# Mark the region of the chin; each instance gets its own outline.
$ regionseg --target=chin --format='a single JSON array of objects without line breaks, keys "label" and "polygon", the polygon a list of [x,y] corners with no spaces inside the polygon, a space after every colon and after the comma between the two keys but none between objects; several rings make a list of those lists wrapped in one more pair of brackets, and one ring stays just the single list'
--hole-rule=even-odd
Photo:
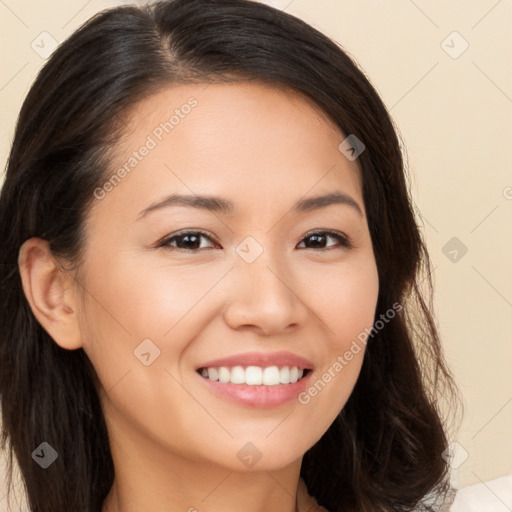
[{"label": "chin", "polygon": [[282,436],[276,436],[276,439],[265,438],[267,434],[252,439],[248,436],[245,436],[243,441],[234,440],[230,442],[230,446],[216,457],[217,462],[227,467],[232,471],[243,472],[266,471],[277,471],[285,468],[296,462],[301,460],[304,454],[310,447],[306,441],[300,443],[297,439],[287,434],[285,442]]}]

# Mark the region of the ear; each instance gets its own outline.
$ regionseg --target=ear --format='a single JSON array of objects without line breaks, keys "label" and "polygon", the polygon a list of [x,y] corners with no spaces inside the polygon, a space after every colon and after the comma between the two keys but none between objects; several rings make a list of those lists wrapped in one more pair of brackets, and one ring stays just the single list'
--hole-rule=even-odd
[{"label": "ear", "polygon": [[20,248],[18,260],[18,265],[24,293],[34,315],[41,325],[59,346],[65,349],[72,350],[80,348],[83,344],[79,327],[78,310],[76,299],[76,289],[78,285],[71,275],[63,270],[54,256],[47,241],[39,238],[29,238]]}]

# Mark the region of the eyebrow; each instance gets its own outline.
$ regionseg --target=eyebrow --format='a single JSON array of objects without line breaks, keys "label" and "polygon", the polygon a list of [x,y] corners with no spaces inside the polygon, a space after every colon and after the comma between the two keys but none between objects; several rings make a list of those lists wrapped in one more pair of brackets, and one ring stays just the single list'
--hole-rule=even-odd
[{"label": "eyebrow", "polygon": [[[152,204],[140,212],[137,218],[139,220],[150,212],[163,208],[177,206],[191,207],[228,215],[233,214],[235,210],[235,204],[231,201],[215,196],[182,195],[178,194],[171,194],[160,201]],[[311,211],[326,207],[335,204],[340,204],[349,206],[357,211],[359,215],[364,216],[362,210],[358,203],[351,197],[344,192],[336,191],[325,195],[312,197],[300,200],[294,205],[292,209],[294,213],[302,213]]]}]

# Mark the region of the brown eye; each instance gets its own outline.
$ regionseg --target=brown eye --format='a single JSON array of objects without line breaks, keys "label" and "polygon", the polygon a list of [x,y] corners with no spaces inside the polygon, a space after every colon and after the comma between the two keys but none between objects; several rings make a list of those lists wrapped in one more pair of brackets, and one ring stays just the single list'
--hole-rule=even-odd
[{"label": "brown eye", "polygon": [[182,250],[196,252],[205,248],[202,244],[202,240],[211,240],[210,235],[205,232],[195,230],[197,231],[187,231],[172,235],[163,240],[158,246],[172,249],[176,248]]},{"label": "brown eye", "polygon": [[[203,240],[209,241],[213,244],[209,247],[214,249],[213,239],[212,235],[202,230],[189,230],[172,234],[172,235],[166,238],[157,246],[172,250],[176,249],[191,252],[199,252],[204,249],[209,248],[203,244]],[[352,247],[348,237],[341,233],[330,231],[318,231],[309,234],[303,238],[301,244],[307,240],[305,249],[312,249],[322,251],[337,247],[350,248]],[[333,239],[337,241],[338,245],[335,244],[327,245],[329,239]]]},{"label": "brown eye", "polygon": [[346,248],[350,248],[351,244],[348,238],[344,235],[340,233],[331,231],[316,231],[318,232],[311,233],[304,237],[302,241],[310,240],[310,246],[306,249],[313,248],[311,249],[325,250],[329,249],[334,246],[324,247],[326,242],[329,238],[337,240],[339,242],[339,246]]}]

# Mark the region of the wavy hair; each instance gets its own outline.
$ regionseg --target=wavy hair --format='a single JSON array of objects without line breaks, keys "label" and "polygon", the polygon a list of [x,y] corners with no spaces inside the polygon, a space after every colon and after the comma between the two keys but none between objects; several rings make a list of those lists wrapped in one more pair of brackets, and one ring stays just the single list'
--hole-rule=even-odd
[{"label": "wavy hair", "polygon": [[[100,511],[114,481],[114,467],[94,369],[83,349],[67,350],[60,348],[36,320],[23,292],[18,264],[19,247],[31,236],[47,240],[53,253],[79,269],[83,260],[84,220],[93,200],[93,191],[108,178],[110,159],[123,134],[122,116],[137,102],[173,84],[257,81],[298,91],[325,112],[345,134],[353,134],[367,146],[358,159],[362,174],[363,196],[379,277],[379,292],[375,320],[399,303],[404,307],[369,339],[359,379],[346,405],[320,440],[304,455],[301,472],[310,494],[331,512],[411,511],[427,496],[447,496],[450,490],[448,457],[448,415],[462,405],[456,384],[444,357],[433,310],[431,264],[408,187],[408,173],[397,129],[373,86],[353,58],[341,46],[300,19],[269,6],[249,0],[169,0],[141,6],[130,5],[104,10],[92,17],[59,46],[43,66],[24,100],[17,123],[0,198],[0,387],[2,415],[1,447],[8,450],[8,489],[12,493],[13,453],[22,474],[24,490],[31,512]],[[58,452],[58,459],[43,472],[31,455],[44,440]]]}]

